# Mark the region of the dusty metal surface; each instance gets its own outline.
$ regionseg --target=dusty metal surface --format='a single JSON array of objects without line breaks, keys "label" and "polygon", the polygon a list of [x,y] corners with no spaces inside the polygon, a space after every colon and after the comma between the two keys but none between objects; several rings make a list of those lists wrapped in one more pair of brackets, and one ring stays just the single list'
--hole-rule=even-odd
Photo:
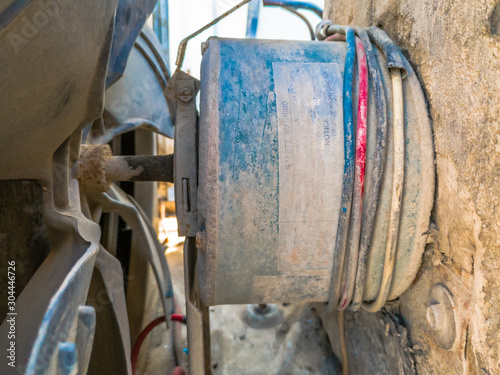
[{"label": "dusty metal surface", "polygon": [[173,105],[167,101],[166,93],[167,83],[170,77],[165,56],[154,32],[146,25],[136,41],[132,50],[125,70],[121,79],[106,90],[103,118],[102,122],[96,123],[88,131],[86,142],[96,144],[108,143],[115,137],[126,132],[139,128],[155,132],[173,139],[174,131],[173,119],[175,112]]},{"label": "dusty metal surface", "polygon": [[452,348],[456,338],[456,328],[454,308],[455,309],[453,298],[449,291],[442,285],[438,284],[431,287],[426,313],[427,321],[429,326],[433,332],[433,337],[443,349],[448,350]]},{"label": "dusty metal surface", "polygon": [[[204,238],[199,254],[199,275],[202,299],[208,304],[313,301],[327,301],[331,288],[340,288],[342,271],[333,271],[339,281],[332,282],[333,247],[338,223],[344,160],[344,134],[342,124],[342,94],[345,44],[336,42],[243,41],[211,38],[203,55],[199,149],[199,235]],[[382,174],[382,188],[377,200],[376,222],[369,248],[365,278],[360,279],[365,292],[361,293],[364,301],[373,301],[381,289],[381,304],[377,302],[376,311],[388,298],[395,299],[407,288],[416,275],[425,246],[434,189],[434,174],[432,136],[425,100],[415,73],[393,44],[374,30],[368,30],[372,38],[375,64],[380,67],[383,84],[380,94],[386,99],[389,123],[387,154],[383,171],[374,167],[378,135],[376,101],[371,95],[368,106],[367,191],[373,189],[372,174]],[[405,102],[399,113],[399,153],[393,157],[393,102],[388,63],[403,69],[403,95],[397,103]],[[393,190],[393,163],[397,158],[400,168],[399,183]],[[386,251],[390,214],[400,210],[402,215],[393,214],[390,251]],[[391,204],[394,189],[403,198]],[[385,59],[377,44],[392,53]],[[393,263],[383,261],[388,257]]]},{"label": "dusty metal surface", "polygon": [[[71,328],[78,317],[80,305],[87,305],[86,296],[98,250],[100,230],[99,226],[82,213],[82,209],[87,212],[85,199],[81,205],[76,183],[76,155],[81,137],[73,136],[64,143],[54,155],[54,175],[41,182],[44,187],[43,202],[43,214],[51,246],[51,253],[38,269],[16,301],[16,320],[17,324],[16,341],[16,360],[17,368],[33,373],[42,373],[51,366],[52,360],[57,354],[58,342],[72,341]],[[3,346],[7,337],[8,324],[5,320],[1,327]],[[11,369],[5,361],[0,364],[3,373],[8,373]],[[114,304],[108,304],[105,309],[114,309]],[[106,280],[113,277],[113,273],[107,273]],[[60,182],[69,181],[69,186]],[[88,357],[81,360],[88,361]]]},{"label": "dusty metal surface", "polygon": [[0,179],[38,179],[45,178],[52,173],[52,156],[61,144],[78,128],[82,128],[100,116],[102,111],[104,82],[106,74],[106,62],[109,55],[117,1],[66,1],[63,6],[57,2],[54,9],[43,8],[44,1],[37,0],[28,2],[16,1],[21,15],[0,29],[0,64],[3,68],[0,83],[2,90],[0,105],[0,121],[2,128],[0,147],[4,152],[0,164]]},{"label": "dusty metal surface", "polygon": [[109,59],[106,83],[106,88],[115,83],[123,74],[128,64],[129,55],[135,43],[137,38],[144,26],[156,3],[156,0],[144,0],[140,1],[130,0],[119,0],[116,12],[116,17],[115,32],[113,36],[113,43]]},{"label": "dusty metal surface", "polygon": [[[63,145],[54,158],[56,163],[54,181],[43,182],[48,188],[44,189],[44,217],[51,241],[51,252],[16,301],[16,353],[17,367],[24,370],[29,374],[53,373],[53,366],[59,366],[56,359],[78,352],[82,355],[78,363],[79,368],[89,368],[89,373],[130,373],[130,339],[122,269],[120,262],[99,245],[100,228],[93,220],[99,221],[100,212],[112,210],[120,214],[129,224],[142,242],[140,248],[144,258],[148,259],[155,273],[165,316],[173,312],[173,294],[167,265],[163,255],[163,248],[158,242],[156,235],[141,209],[115,187],[110,188],[109,196],[89,194],[88,198],[79,194],[76,177],[77,159],[69,156],[77,154],[80,138],[76,135]],[[95,324],[84,317],[84,325],[79,323],[83,304],[94,307],[96,317]],[[3,333],[10,327],[7,319],[0,329]],[[10,369],[5,362],[2,371],[7,374]],[[67,369],[71,371],[76,364],[71,364]],[[69,180],[69,186],[59,182]],[[95,350],[91,350],[93,341]]]},{"label": "dusty metal surface", "polygon": [[110,145],[93,145],[85,144],[80,147],[77,178],[82,192],[92,193],[107,192],[110,188],[112,182],[125,181],[158,181],[173,182],[173,155],[147,155],[125,156],[112,156]]},{"label": "dusty metal surface", "polygon": [[92,196],[92,200],[97,203],[102,207],[103,212],[114,212],[119,214],[127,223],[133,229],[141,244],[140,248],[145,258],[149,261],[153,269],[157,282],[157,287],[159,288],[165,316],[167,316],[173,312],[173,293],[171,289],[170,278],[168,267],[163,255],[163,248],[159,243],[154,230],[132,198],[126,196],[117,186],[113,186],[107,194]]},{"label": "dusty metal surface", "polygon": [[192,237],[187,237],[185,242],[183,251],[184,255],[184,265],[185,295],[187,326],[188,359],[189,373],[195,375],[208,375],[212,373],[211,360],[211,354],[210,325],[208,307],[200,300],[199,289],[196,270],[197,264],[196,260],[197,256],[197,250]]},{"label": "dusty metal surface", "polygon": [[189,236],[194,237],[198,231],[197,222],[198,218],[197,195],[198,180],[197,161],[198,156],[197,143],[198,139],[197,134],[198,115],[196,107],[196,96],[200,87],[199,81],[178,69],[172,78],[169,83],[167,94],[171,99],[176,101],[176,119],[175,140],[174,167],[174,183],[177,188],[175,196],[176,210],[176,214],[178,222],[178,231],[180,236]]},{"label": "dusty metal surface", "polygon": [[[129,325],[122,264],[99,245],[101,229],[97,223],[103,208],[82,194],[77,179],[79,147],[82,141],[82,130],[102,114],[106,71],[115,17],[116,1],[100,3],[54,2],[13,2],[19,17],[10,17],[13,12],[2,13],[0,44],[2,64],[6,69],[0,80],[8,95],[3,95],[0,107],[3,129],[0,144],[8,154],[0,163],[0,179],[27,178],[39,180],[43,190],[43,218],[50,242],[50,252],[21,293],[16,296],[16,372],[31,374],[60,373],[74,373],[78,370],[91,373],[131,373]],[[154,264],[161,275],[160,286],[168,285],[168,272],[161,247],[143,214],[130,200],[126,200],[138,215],[143,237],[154,238],[141,250],[151,256],[161,254],[163,261]],[[110,139],[124,129],[131,130],[142,125],[136,122],[131,126],[121,127],[119,131],[95,134],[99,140]],[[1,347],[5,347],[10,322],[3,321]],[[24,253],[16,248],[11,256],[22,268]],[[164,301],[172,297],[164,287],[160,296],[168,313],[172,310]],[[8,375],[13,370],[6,361],[1,361],[0,372]],[[165,123],[149,127],[161,132]],[[152,46],[149,54],[155,55]],[[160,55],[156,64],[162,63]],[[169,120],[168,111],[163,111]]]},{"label": "dusty metal surface", "polygon": [[[326,296],[330,285],[328,256],[309,257],[288,252],[285,245],[280,257],[277,251],[280,240],[278,232],[279,201],[278,176],[278,113],[273,63],[309,63],[328,64],[342,60],[346,49],[340,44],[325,44],[301,42],[219,40],[211,37],[203,59],[202,74],[200,141],[200,228],[206,231],[206,250],[199,255],[199,275],[203,297],[208,304],[233,303],[252,303],[316,299]],[[331,123],[332,139],[341,139],[341,132]],[[304,268],[299,278],[289,274],[295,266]],[[319,247],[301,248],[329,252],[319,241]],[[310,211],[304,220],[314,221]],[[334,83],[325,78],[325,85]],[[327,195],[331,201],[333,190]],[[331,92],[331,101],[337,100]],[[286,236],[282,236],[280,241],[286,241]],[[285,265],[280,271],[280,265],[283,261]],[[333,233],[336,225],[331,225]],[[318,177],[323,174],[318,170]]]},{"label": "dusty metal surface", "polygon": [[[428,234],[430,215],[434,200],[434,152],[432,132],[430,121],[427,111],[427,106],[421,86],[416,74],[409,64],[405,64],[407,76],[403,81],[403,92],[405,104],[405,166],[404,193],[401,210],[402,210],[398,242],[396,265],[394,272],[394,279],[388,299],[394,299],[406,290],[414,279],[408,275],[416,275],[420,265]],[[368,263],[368,275],[375,275],[366,283],[365,298],[372,299],[377,292],[377,287],[380,283],[381,274],[375,272],[383,258],[385,254],[385,240],[387,236],[387,216],[390,209],[391,195],[390,187],[392,183],[389,172],[392,168],[392,131],[389,127],[388,150],[386,164],[388,171],[384,174],[378,211]],[[382,74],[389,78],[389,73],[386,62],[379,50],[377,54],[381,68]],[[386,91],[388,103],[392,103],[392,95],[389,87]]]}]

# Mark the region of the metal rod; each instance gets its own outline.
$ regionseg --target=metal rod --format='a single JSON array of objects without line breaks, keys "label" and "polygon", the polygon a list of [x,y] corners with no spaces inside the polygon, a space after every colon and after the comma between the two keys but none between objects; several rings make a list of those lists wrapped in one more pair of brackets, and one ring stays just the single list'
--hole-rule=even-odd
[{"label": "metal rod", "polygon": [[128,156],[113,156],[106,160],[105,165],[105,172],[107,181],[158,181],[173,182],[173,154],[169,155],[151,156],[150,155]]},{"label": "metal rod", "polygon": [[187,46],[188,41],[193,38],[200,34],[226,17],[238,9],[250,2],[252,0],[244,0],[223,14],[204,26],[188,36],[182,40],[179,46],[176,62],[177,69],[181,68],[183,63]]}]

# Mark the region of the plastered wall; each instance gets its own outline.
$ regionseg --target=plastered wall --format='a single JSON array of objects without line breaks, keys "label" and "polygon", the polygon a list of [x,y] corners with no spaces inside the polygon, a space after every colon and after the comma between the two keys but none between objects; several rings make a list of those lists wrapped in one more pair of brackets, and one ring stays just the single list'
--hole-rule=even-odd
[{"label": "plastered wall", "polygon": [[[419,275],[409,290],[400,298],[393,310],[399,314],[408,331],[409,343],[402,346],[402,350],[410,353],[417,373],[448,374],[459,373],[500,374],[500,91],[500,2],[491,0],[435,0],[325,0],[325,17],[338,24],[367,26],[376,25],[383,28],[409,59],[417,72],[426,93],[433,124],[436,160],[437,188],[429,241]],[[438,283],[449,290],[453,300],[456,338],[452,348],[446,351],[434,338],[426,317],[430,291]],[[363,318],[364,314],[349,313],[346,319],[348,340],[357,341],[364,331],[358,328],[368,323],[374,318]],[[370,361],[369,357],[360,355],[351,349],[351,360]],[[354,368],[360,371],[367,363]],[[382,332],[388,338],[391,332]]]}]

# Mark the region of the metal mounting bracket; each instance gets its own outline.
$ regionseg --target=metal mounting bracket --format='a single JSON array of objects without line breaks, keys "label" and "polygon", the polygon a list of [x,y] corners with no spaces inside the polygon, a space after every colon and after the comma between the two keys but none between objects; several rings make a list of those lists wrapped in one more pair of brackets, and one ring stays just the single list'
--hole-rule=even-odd
[{"label": "metal mounting bracket", "polygon": [[176,212],[178,223],[178,232],[180,236],[186,236],[195,237],[197,230],[197,189],[198,183],[197,174],[197,137],[198,115],[196,107],[196,96],[200,87],[200,82],[186,73],[177,70],[172,78],[169,82],[167,89],[167,97],[176,101],[175,135],[174,138],[175,145],[174,160],[174,184],[178,190],[175,196]]}]

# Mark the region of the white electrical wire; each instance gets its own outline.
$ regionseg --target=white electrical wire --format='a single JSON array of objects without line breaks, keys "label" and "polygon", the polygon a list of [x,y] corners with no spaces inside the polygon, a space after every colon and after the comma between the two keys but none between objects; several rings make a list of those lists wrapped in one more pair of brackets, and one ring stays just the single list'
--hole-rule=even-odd
[{"label": "white electrical wire", "polygon": [[393,173],[392,190],[391,207],[386,246],[384,265],[382,279],[380,289],[376,300],[370,303],[363,304],[364,309],[371,312],[379,311],[384,305],[388,297],[391,286],[393,275],[398,237],[402,197],[404,173],[404,146],[405,142],[404,131],[404,105],[402,79],[401,70],[397,68],[391,68],[391,76],[393,95],[393,137],[394,141],[393,164]]}]

